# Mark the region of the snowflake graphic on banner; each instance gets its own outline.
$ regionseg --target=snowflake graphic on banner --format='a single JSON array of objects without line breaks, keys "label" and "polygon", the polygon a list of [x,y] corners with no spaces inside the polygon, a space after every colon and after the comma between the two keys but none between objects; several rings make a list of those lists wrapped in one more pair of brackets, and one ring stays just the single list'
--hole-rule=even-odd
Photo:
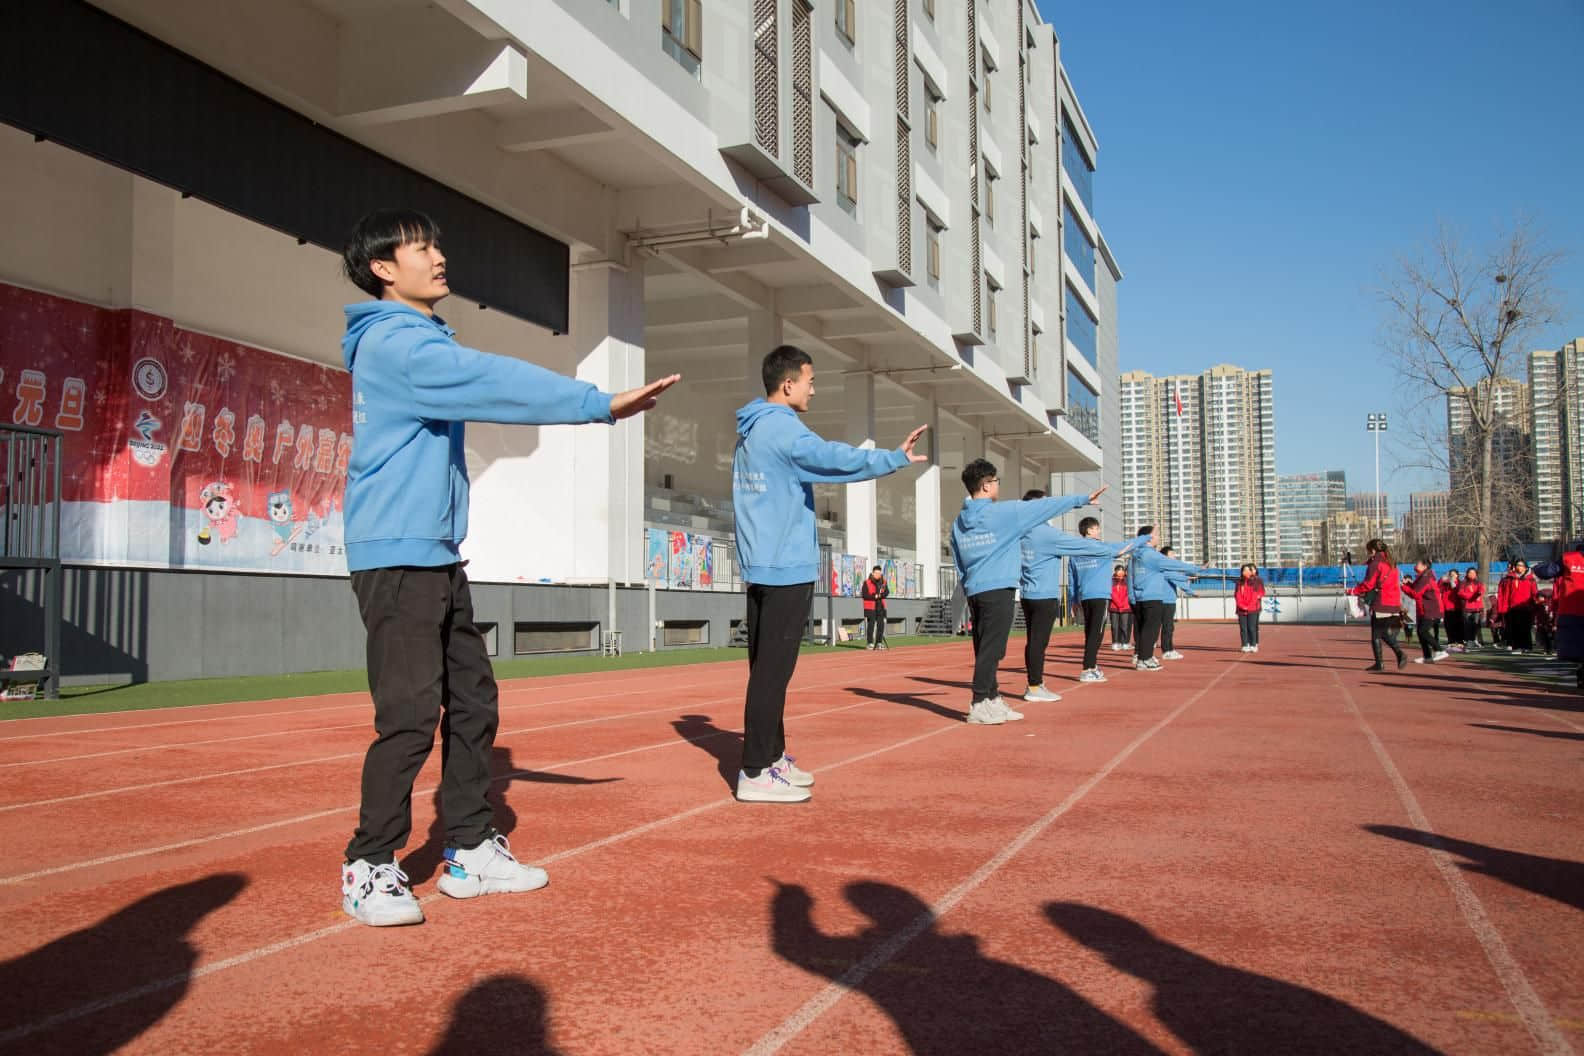
[{"label": "snowflake graphic on banner", "polygon": [[221,355],[218,359],[216,369],[217,375],[222,382],[229,382],[237,372],[236,361],[229,353]]},{"label": "snowflake graphic on banner", "polygon": [[279,404],[284,398],[284,389],[281,383],[275,378],[271,378],[268,384],[268,390],[272,401]]}]

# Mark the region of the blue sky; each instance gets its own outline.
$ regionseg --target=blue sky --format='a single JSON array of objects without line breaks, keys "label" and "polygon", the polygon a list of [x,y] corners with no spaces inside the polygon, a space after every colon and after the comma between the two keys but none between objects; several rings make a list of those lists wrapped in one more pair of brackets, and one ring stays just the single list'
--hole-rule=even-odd
[{"label": "blue sky", "polygon": [[[1533,347],[1555,347],[1584,333],[1584,91],[1577,72],[1584,57],[1584,0],[1512,0],[1503,4],[1457,0],[1276,4],[1231,0],[1200,4],[1138,0],[1115,4],[1038,1],[1061,42],[1061,56],[1100,144],[1095,186],[1096,216],[1124,272],[1119,299],[1122,370],[1198,371],[1220,362],[1274,370],[1279,473],[1346,469],[1350,491],[1371,489],[1375,448],[1363,425],[1367,410],[1395,411],[1393,439],[1408,439],[1395,425],[1407,407],[1377,341],[1384,315],[1374,292],[1397,258],[1423,245],[1443,221],[1482,245],[1524,216],[1551,247],[1567,254],[1553,276],[1562,308],[1560,322],[1530,340]],[[1411,491],[1445,487],[1445,482],[1416,470],[1398,469],[1389,442],[1381,447],[1381,479],[1395,510]]]}]

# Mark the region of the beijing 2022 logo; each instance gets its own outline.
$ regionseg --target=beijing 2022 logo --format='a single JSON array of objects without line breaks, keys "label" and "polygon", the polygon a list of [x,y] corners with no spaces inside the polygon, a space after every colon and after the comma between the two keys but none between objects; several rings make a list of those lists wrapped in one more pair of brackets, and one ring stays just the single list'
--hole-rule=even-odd
[{"label": "beijing 2022 logo", "polygon": [[152,401],[160,399],[167,391],[167,371],[161,362],[151,357],[144,357],[135,363],[132,375],[134,385],[138,392],[145,400]]}]

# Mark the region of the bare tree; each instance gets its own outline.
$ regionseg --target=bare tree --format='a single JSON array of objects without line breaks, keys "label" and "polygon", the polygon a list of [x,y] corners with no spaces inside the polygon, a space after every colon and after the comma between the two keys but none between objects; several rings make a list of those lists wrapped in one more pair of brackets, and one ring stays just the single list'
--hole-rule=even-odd
[{"label": "bare tree", "polygon": [[1526,537],[1534,520],[1527,437],[1529,430],[1524,338],[1557,318],[1550,276],[1561,255],[1539,245],[1528,224],[1521,224],[1489,248],[1469,250],[1445,224],[1418,257],[1402,259],[1379,293],[1387,308],[1383,339],[1384,348],[1406,389],[1408,434],[1417,446],[1406,453],[1405,464],[1444,471],[1449,479],[1448,544],[1466,548],[1488,583],[1490,561],[1500,550]]}]

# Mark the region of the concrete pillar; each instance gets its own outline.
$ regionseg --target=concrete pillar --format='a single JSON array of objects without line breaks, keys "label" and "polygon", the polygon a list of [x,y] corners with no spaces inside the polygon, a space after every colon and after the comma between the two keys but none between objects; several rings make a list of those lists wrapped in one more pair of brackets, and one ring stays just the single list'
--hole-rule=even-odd
[{"label": "concrete pillar", "polygon": [[749,399],[765,396],[761,371],[763,360],[768,353],[785,341],[782,316],[772,311],[756,309],[748,312],[746,360],[746,391]]},{"label": "concrete pillar", "polygon": [[1019,499],[1033,484],[1029,481],[1025,472],[1022,441],[1015,441],[1011,444],[1007,468],[1002,473],[1001,495],[1003,499]]},{"label": "concrete pillar", "polygon": [[[644,436],[642,416],[607,427],[581,426],[575,430],[569,530],[573,532],[573,581],[589,581],[643,582]],[[603,263],[574,270],[571,282],[571,336],[577,377],[611,393],[639,386],[645,379],[643,274]]]},{"label": "concrete pillar", "polygon": [[[847,542],[847,553],[862,556],[870,563],[878,556],[877,533],[877,486],[874,480],[844,485],[844,525]],[[842,440],[853,445],[871,449],[875,447],[875,381],[872,373],[850,374],[845,379],[845,430]]]},{"label": "concrete pillar", "polygon": [[939,433],[939,417],[937,405],[932,399],[926,408],[924,420],[930,427],[917,449],[928,452],[931,460],[916,477],[914,486],[915,508],[915,548],[921,568],[921,584],[924,597],[938,597],[942,519],[941,512],[941,486],[942,470],[939,458],[942,448]]}]

